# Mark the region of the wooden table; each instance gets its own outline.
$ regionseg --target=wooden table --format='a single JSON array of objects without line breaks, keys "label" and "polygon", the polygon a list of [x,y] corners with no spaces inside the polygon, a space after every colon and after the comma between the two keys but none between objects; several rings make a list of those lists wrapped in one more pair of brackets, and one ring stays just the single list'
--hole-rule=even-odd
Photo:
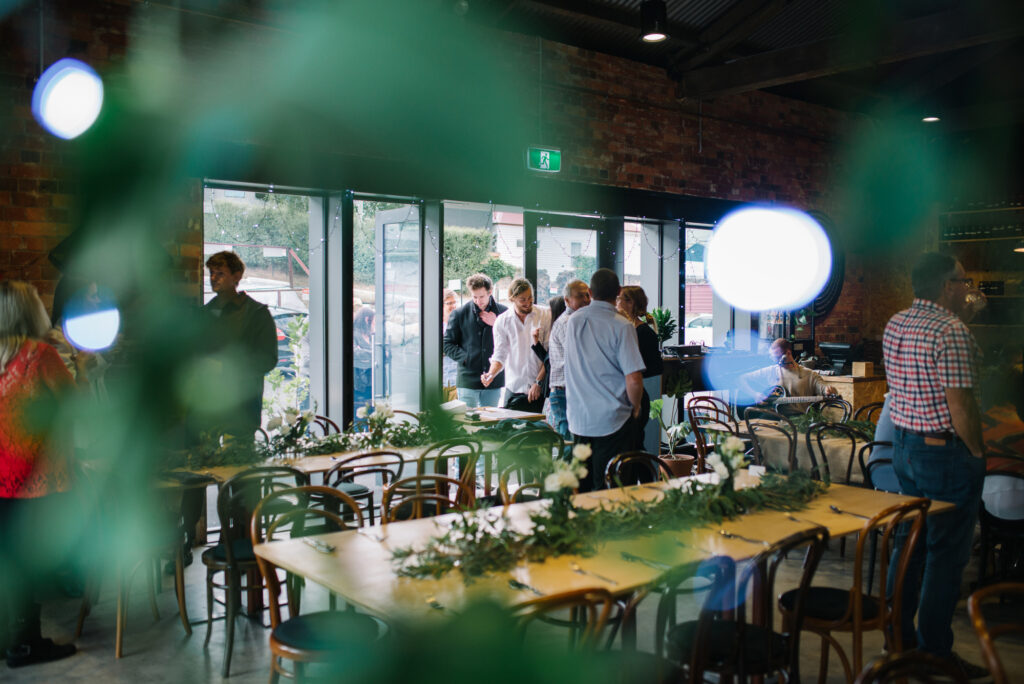
[{"label": "wooden table", "polygon": [[497,407],[480,407],[473,409],[468,409],[466,413],[476,413],[480,415],[480,420],[468,420],[464,414],[455,415],[455,419],[469,427],[483,427],[495,424],[505,419],[515,419],[536,422],[545,420],[546,416],[542,413],[533,413]]},{"label": "wooden table", "polygon": [[[624,560],[620,555],[623,550],[658,562],[676,566],[696,562],[712,554],[724,554],[740,560],[755,556],[763,547],[739,539],[725,539],[717,534],[718,526],[657,534],[641,538],[608,542],[593,557],[563,556],[536,563],[525,562],[509,572],[485,576],[466,584],[458,571],[437,579],[418,579],[396,576],[391,559],[391,550],[424,544],[440,534],[453,515],[442,516],[317,536],[336,548],[330,555],[315,550],[301,539],[283,540],[257,546],[256,554],[282,568],[317,583],[371,614],[393,619],[442,618],[445,614],[427,604],[426,597],[432,597],[441,605],[456,611],[473,599],[488,596],[511,606],[535,597],[530,591],[510,589],[508,579],[516,579],[548,595],[579,588],[600,586],[617,595],[626,595],[654,581],[662,572],[645,565]],[[911,497],[836,484],[794,517],[825,526],[834,537],[859,532],[865,521],[852,515],[831,512],[830,503],[850,512],[870,515]],[[724,529],[771,543],[809,526],[805,523],[791,521],[784,512],[762,511],[722,525]],[[628,498],[648,500],[660,496],[659,487],[680,486],[680,479],[667,484],[635,487],[576,495],[576,504],[589,507]],[[523,531],[529,527],[528,513],[545,503],[538,501],[488,509],[487,514],[506,517],[505,523]],[[615,584],[572,571],[571,563],[614,580]],[[933,502],[931,513],[952,510],[953,504]],[[742,487],[756,480],[743,471],[737,483]],[[688,549],[675,544],[678,539],[688,544]]]},{"label": "wooden table", "polygon": [[887,388],[886,379],[884,375],[868,377],[850,376],[822,376],[821,379],[827,384],[836,389],[840,396],[851,404],[854,413],[866,404],[883,401]]}]

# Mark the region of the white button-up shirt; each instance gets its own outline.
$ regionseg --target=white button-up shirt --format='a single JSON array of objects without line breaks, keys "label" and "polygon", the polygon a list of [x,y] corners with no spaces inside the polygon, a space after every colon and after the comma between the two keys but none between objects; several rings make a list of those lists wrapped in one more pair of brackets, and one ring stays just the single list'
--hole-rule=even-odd
[{"label": "white button-up shirt", "polygon": [[547,349],[551,325],[550,309],[535,305],[530,313],[521,322],[513,305],[498,316],[493,327],[494,352],[490,360],[501,362],[505,373],[505,386],[508,392],[519,393],[527,393],[531,385],[536,381],[543,363],[532,350],[533,341],[532,331],[535,326],[540,328],[539,342]]},{"label": "white button-up shirt", "polygon": [[613,304],[595,300],[591,304],[576,311],[568,321],[565,344],[565,370],[567,417],[571,433],[578,436],[598,437],[609,435],[620,429],[631,415],[632,407],[626,389],[625,376],[635,372],[644,372],[645,366],[639,350],[635,326],[617,313]]},{"label": "white button-up shirt", "polygon": [[550,370],[549,387],[565,387],[564,362],[564,354],[565,342],[568,319],[575,311],[567,307],[561,316],[552,324],[548,348]]}]

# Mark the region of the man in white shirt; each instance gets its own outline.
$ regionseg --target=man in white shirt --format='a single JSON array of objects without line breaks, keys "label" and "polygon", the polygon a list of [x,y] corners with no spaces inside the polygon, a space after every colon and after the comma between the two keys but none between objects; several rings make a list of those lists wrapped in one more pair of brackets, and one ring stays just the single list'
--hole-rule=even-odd
[{"label": "man in white shirt", "polygon": [[567,416],[570,430],[576,442],[589,444],[592,448],[590,481],[581,482],[581,491],[603,489],[606,465],[616,456],[632,448],[643,396],[643,374],[645,365],[640,353],[635,326],[616,311],[615,302],[620,290],[619,278],[612,270],[603,268],[596,271],[590,280],[591,304],[574,313],[567,322],[564,369],[566,384]]},{"label": "man in white shirt", "polygon": [[489,370],[481,375],[482,383],[486,388],[503,369],[505,374],[505,408],[536,413],[542,413],[544,397],[541,384],[545,376],[545,365],[533,350],[534,338],[534,329],[538,329],[536,341],[547,349],[550,330],[550,309],[533,305],[533,286],[525,279],[519,278],[512,281],[508,293],[511,307],[496,318],[493,328],[494,351],[491,357]]},{"label": "man in white shirt", "polygon": [[565,312],[552,323],[548,350],[550,370],[549,385],[550,389],[549,398],[551,410],[552,427],[567,441],[572,439],[566,415],[566,400],[564,366],[565,354],[564,355],[566,326],[571,315],[577,310],[590,304],[590,291],[587,283],[576,278],[565,285],[563,296],[566,306]]}]

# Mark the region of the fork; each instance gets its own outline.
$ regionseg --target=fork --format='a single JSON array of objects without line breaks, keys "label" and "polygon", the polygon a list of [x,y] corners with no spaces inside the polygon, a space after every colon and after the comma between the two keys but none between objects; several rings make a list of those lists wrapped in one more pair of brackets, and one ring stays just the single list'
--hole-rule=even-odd
[{"label": "fork", "polygon": [[672,568],[670,565],[656,561],[641,557],[626,551],[622,551],[621,554],[622,558],[628,561],[639,563],[658,570],[668,570]]},{"label": "fork", "polygon": [[379,543],[384,543],[386,538],[382,535],[371,532],[368,528],[357,528],[357,533],[361,534]]},{"label": "fork", "polygon": [[514,589],[528,591],[539,597],[543,597],[546,595],[536,588],[513,578],[511,578],[507,581],[509,586]]},{"label": "fork", "polygon": [[840,514],[844,514],[852,516],[866,520],[870,520],[872,517],[868,516],[841,509],[837,506],[833,504],[829,506],[830,510],[835,513]]},{"label": "fork", "polygon": [[330,554],[334,552],[336,547],[319,540],[311,538],[303,538],[303,542],[317,551],[326,554]]},{"label": "fork", "polygon": [[575,562],[570,562],[570,567],[575,573],[583,575],[588,575],[609,583],[615,585],[619,584],[617,581],[594,572],[585,569]]},{"label": "fork", "polygon": [[750,543],[760,545],[764,547],[770,547],[771,545],[769,542],[762,540],[750,538],[737,534],[729,532],[723,529],[719,529],[719,534],[728,539],[736,539]]}]

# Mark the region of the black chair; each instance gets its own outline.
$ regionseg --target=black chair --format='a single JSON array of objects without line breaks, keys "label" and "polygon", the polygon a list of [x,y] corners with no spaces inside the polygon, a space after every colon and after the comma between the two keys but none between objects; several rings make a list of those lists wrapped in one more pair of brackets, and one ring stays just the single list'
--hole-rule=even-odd
[{"label": "black chair", "polygon": [[631,451],[619,454],[608,463],[605,474],[605,483],[610,488],[649,483],[671,479],[674,475],[665,463],[655,455],[640,451]]},{"label": "black chair", "polygon": [[364,477],[380,478],[382,487],[386,488],[395,482],[401,475],[405,463],[403,455],[399,451],[387,450],[376,450],[345,457],[338,461],[324,476],[325,485],[337,489],[355,500],[366,503],[365,512],[371,525],[374,521],[374,491],[372,487],[355,480]]},{"label": "black chair", "polygon": [[753,453],[755,465],[765,465],[764,452],[758,433],[774,432],[781,434],[787,439],[788,447],[787,460],[788,472],[795,472],[798,467],[796,459],[796,447],[799,436],[796,427],[790,419],[777,411],[767,408],[754,406],[744,409],[744,420],[747,430],[747,434],[753,441]]},{"label": "black chair", "polygon": [[884,406],[883,401],[869,403],[862,406],[853,414],[853,421],[869,421],[877,424],[879,417]]},{"label": "black chair", "polygon": [[747,437],[740,432],[737,422],[729,410],[720,408],[724,401],[710,397],[695,397],[688,402],[687,413],[694,436],[697,454],[697,472],[702,473],[706,471],[705,463],[714,446],[714,439],[712,433],[720,433],[732,435],[742,439]]},{"label": "black chair", "polygon": [[[522,467],[524,479],[532,479],[532,474],[555,458],[566,458],[566,443],[554,429],[528,429],[509,438],[493,452],[493,456],[501,473],[511,465]],[[490,456],[485,463],[485,467],[491,460]],[[485,489],[485,497],[488,490]]]},{"label": "black chair", "polygon": [[[718,595],[710,610],[703,611],[697,620],[680,623],[667,631],[668,657],[680,663],[690,663],[689,682],[702,682],[706,671],[718,672],[721,677],[733,676],[744,682],[748,677],[765,676],[774,672],[784,672],[787,681],[799,682],[799,638],[807,605],[807,593],[829,536],[825,528],[815,527],[797,533],[775,543],[760,553],[741,570],[736,587],[734,612],[727,610],[726,595]],[[780,565],[788,553],[807,546],[794,604],[794,611],[783,633],[774,632],[775,582]]]},{"label": "black chair", "polygon": [[833,422],[846,423],[850,418],[853,412],[852,405],[846,400],[837,396],[830,396],[812,404],[811,407],[823,415],[827,410],[838,411],[842,414],[839,421],[831,421]]},{"label": "black chair", "polygon": [[811,477],[816,480],[821,480],[827,484],[831,482],[832,476],[825,447],[823,442],[826,438],[833,439],[846,439],[849,444],[849,452],[844,473],[845,477],[845,483],[849,484],[857,451],[858,441],[863,436],[860,432],[846,425],[827,422],[819,422],[808,427],[805,437],[806,445],[811,462]]},{"label": "black chair", "polygon": [[[217,544],[203,552],[202,561],[207,568],[207,630],[204,648],[209,642],[213,617],[213,606],[215,602],[214,589],[224,590],[226,641],[221,675],[228,678],[233,646],[235,621],[241,602],[242,589],[249,591],[250,604],[261,599],[262,589],[259,580],[259,571],[249,533],[252,512],[263,498],[275,491],[288,487],[309,485],[308,475],[297,469],[287,466],[252,467],[239,473],[222,484],[218,493],[217,508],[221,526],[220,538]],[[217,573],[224,573],[225,581],[220,583],[215,582]],[[248,581],[242,584],[243,573]]]}]

